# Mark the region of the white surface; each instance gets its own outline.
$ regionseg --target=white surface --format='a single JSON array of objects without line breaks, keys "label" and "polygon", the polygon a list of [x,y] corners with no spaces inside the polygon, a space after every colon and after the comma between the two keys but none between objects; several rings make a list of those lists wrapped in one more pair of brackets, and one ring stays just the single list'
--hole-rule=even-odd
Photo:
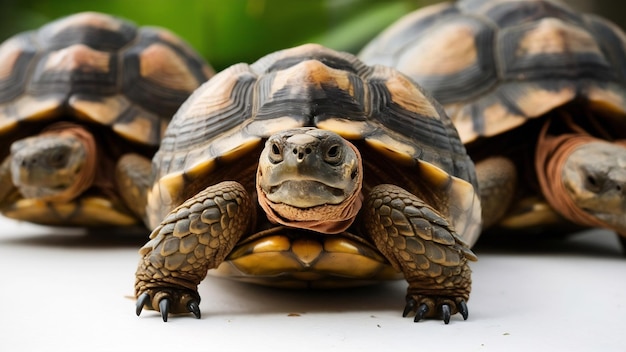
[{"label": "white surface", "polygon": [[202,319],[198,321],[190,316],[175,316],[164,324],[156,313],[148,311],[136,318],[131,298],[138,248],[144,241],[138,237],[85,235],[77,230],[52,229],[0,219],[0,351],[264,351],[400,351],[626,351],[626,260],[614,235],[605,231],[592,231],[577,235],[566,242],[548,242],[517,250],[477,248],[479,262],[473,264],[473,292],[469,302],[470,318],[465,322],[456,314],[447,327],[438,319],[416,323],[400,316],[404,305],[405,283],[401,282],[360,289],[333,291],[296,291],[272,289],[236,283],[221,279],[208,278],[200,284]]}]

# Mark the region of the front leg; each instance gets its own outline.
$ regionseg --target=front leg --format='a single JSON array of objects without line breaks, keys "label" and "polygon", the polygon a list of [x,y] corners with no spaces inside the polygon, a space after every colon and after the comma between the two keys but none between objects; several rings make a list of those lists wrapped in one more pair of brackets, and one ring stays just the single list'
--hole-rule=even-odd
[{"label": "front leg", "polygon": [[126,206],[137,216],[147,224],[146,214],[147,192],[151,185],[151,160],[139,154],[130,153],[122,156],[118,161],[115,168],[115,180],[118,187],[121,190],[120,195]]},{"label": "front leg", "polygon": [[167,321],[168,313],[179,313],[192,312],[196,317],[200,317],[199,303],[200,299],[196,287],[205,277],[208,270],[217,267],[224,259],[243,235],[249,230],[253,223],[255,209],[248,194],[241,184],[229,181],[208,187],[169,213],[159,226],[152,232],[150,241],[144,245],[140,251],[141,259],[136,273],[135,292],[137,299],[137,314],[139,315],[144,306],[150,309],[160,311],[164,321]]},{"label": "front leg", "polygon": [[476,163],[476,172],[480,194],[482,213],[482,223],[483,229],[487,229],[494,225],[499,223],[505,216],[513,202],[517,187],[517,172],[515,164],[510,160],[503,157],[497,156],[482,160]]},{"label": "front leg", "polygon": [[407,295],[407,301],[404,316],[416,311],[415,322],[425,317],[441,316],[445,323],[449,323],[450,315],[460,312],[466,320],[468,314],[466,302],[468,300],[471,287],[471,272],[467,262],[476,259],[474,255],[458,236],[448,221],[435,209],[416,196],[395,185],[380,185],[373,188],[366,201],[363,218],[365,231],[372,239],[378,248],[394,267],[402,272],[409,284]]}]

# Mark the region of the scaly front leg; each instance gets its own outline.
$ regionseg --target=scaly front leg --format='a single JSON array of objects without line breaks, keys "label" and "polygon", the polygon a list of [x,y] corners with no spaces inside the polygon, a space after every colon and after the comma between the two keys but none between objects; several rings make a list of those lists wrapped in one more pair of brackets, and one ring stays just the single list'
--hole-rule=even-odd
[{"label": "scaly front leg", "polygon": [[460,312],[464,319],[468,317],[467,302],[471,286],[471,272],[467,260],[476,260],[474,255],[458,236],[445,218],[435,209],[416,196],[395,185],[380,185],[373,188],[365,204],[363,220],[366,232],[395,268],[402,271],[409,284],[404,316],[416,311],[414,322],[423,318],[441,316],[445,323],[448,323],[451,315]]},{"label": "scaly front leg", "polygon": [[136,273],[135,294],[137,298],[137,316],[141,313],[144,306],[161,312],[163,320],[167,321],[169,313],[180,313],[191,312],[200,319],[199,298],[197,286],[205,277],[208,270],[217,267],[231,251],[234,246],[247,231],[253,222],[255,209],[246,190],[238,183],[229,181],[208,187],[172,211],[151,234],[151,240],[139,251],[142,256]]}]

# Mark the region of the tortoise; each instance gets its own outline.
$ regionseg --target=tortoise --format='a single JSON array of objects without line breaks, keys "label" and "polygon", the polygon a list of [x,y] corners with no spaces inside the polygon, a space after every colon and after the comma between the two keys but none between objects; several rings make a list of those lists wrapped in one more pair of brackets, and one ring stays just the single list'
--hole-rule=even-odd
[{"label": "tortoise", "polygon": [[626,37],[617,26],[596,15],[577,12],[562,3],[548,0],[516,1],[468,0],[436,4],[406,15],[369,43],[359,54],[360,59],[369,64],[385,64],[396,68],[421,84],[445,107],[476,166],[483,210],[483,226],[496,238],[507,232],[541,237],[568,233],[590,227],[602,227],[616,232],[623,242],[626,235]]},{"label": "tortoise", "polygon": [[139,27],[126,20],[102,13],[82,12],[58,19],[35,30],[17,34],[0,45],[0,180],[0,210],[6,217],[49,225],[76,226],[128,226],[142,224],[145,213],[145,190],[149,185],[145,179],[134,188],[129,175],[151,168],[149,159],[156,151],[166,125],[177,109],[193,90],[214,74],[213,69],[183,40],[165,28]]},{"label": "tortoise", "polygon": [[141,248],[135,283],[137,316],[145,308],[159,311],[166,322],[170,313],[192,313],[200,319],[198,285],[209,272],[242,281],[280,287],[303,288],[328,288],[363,285],[404,278],[409,281],[404,316],[415,314],[414,321],[439,316],[446,324],[457,311],[466,319],[471,277],[468,262],[476,259],[470,248],[480,230],[480,202],[475,189],[476,171],[444,109],[406,76],[385,66],[366,66],[353,55],[311,43],[271,53],[252,64],[239,63],[225,69],[195,91],[175,114],[153,159],[153,187],[149,190],[147,210],[148,226],[154,229],[148,242]]}]

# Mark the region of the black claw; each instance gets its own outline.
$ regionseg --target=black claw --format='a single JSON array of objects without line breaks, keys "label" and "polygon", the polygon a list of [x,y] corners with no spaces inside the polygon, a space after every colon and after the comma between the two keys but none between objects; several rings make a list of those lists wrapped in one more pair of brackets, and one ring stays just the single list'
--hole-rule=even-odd
[{"label": "black claw", "polygon": [[423,319],[426,314],[427,314],[429,310],[428,306],[424,303],[422,303],[418,308],[415,317],[414,322],[417,322]]},{"label": "black claw", "polygon": [[159,301],[159,307],[163,321],[166,322],[167,322],[168,318],[170,303],[169,299],[165,298]]},{"label": "black claw", "polygon": [[199,319],[201,318],[201,314],[198,302],[192,300],[188,303],[187,307],[189,311],[189,312],[193,313],[196,318]]},{"label": "black claw", "polygon": [[451,313],[449,305],[445,304],[441,306],[442,312],[442,318],[445,324],[449,324]]},{"label": "black claw", "polygon": [[460,312],[464,320],[467,320],[469,315],[469,313],[467,305],[465,301],[461,301],[458,305],[459,312]]},{"label": "black claw", "polygon": [[407,302],[402,316],[405,317],[410,313],[414,311],[415,311],[415,307],[417,302],[413,299],[409,299]]},{"label": "black claw", "polygon": [[146,304],[149,302],[150,298],[148,293],[142,293],[138,298],[136,304],[136,314],[138,317],[141,313],[145,304]]}]

